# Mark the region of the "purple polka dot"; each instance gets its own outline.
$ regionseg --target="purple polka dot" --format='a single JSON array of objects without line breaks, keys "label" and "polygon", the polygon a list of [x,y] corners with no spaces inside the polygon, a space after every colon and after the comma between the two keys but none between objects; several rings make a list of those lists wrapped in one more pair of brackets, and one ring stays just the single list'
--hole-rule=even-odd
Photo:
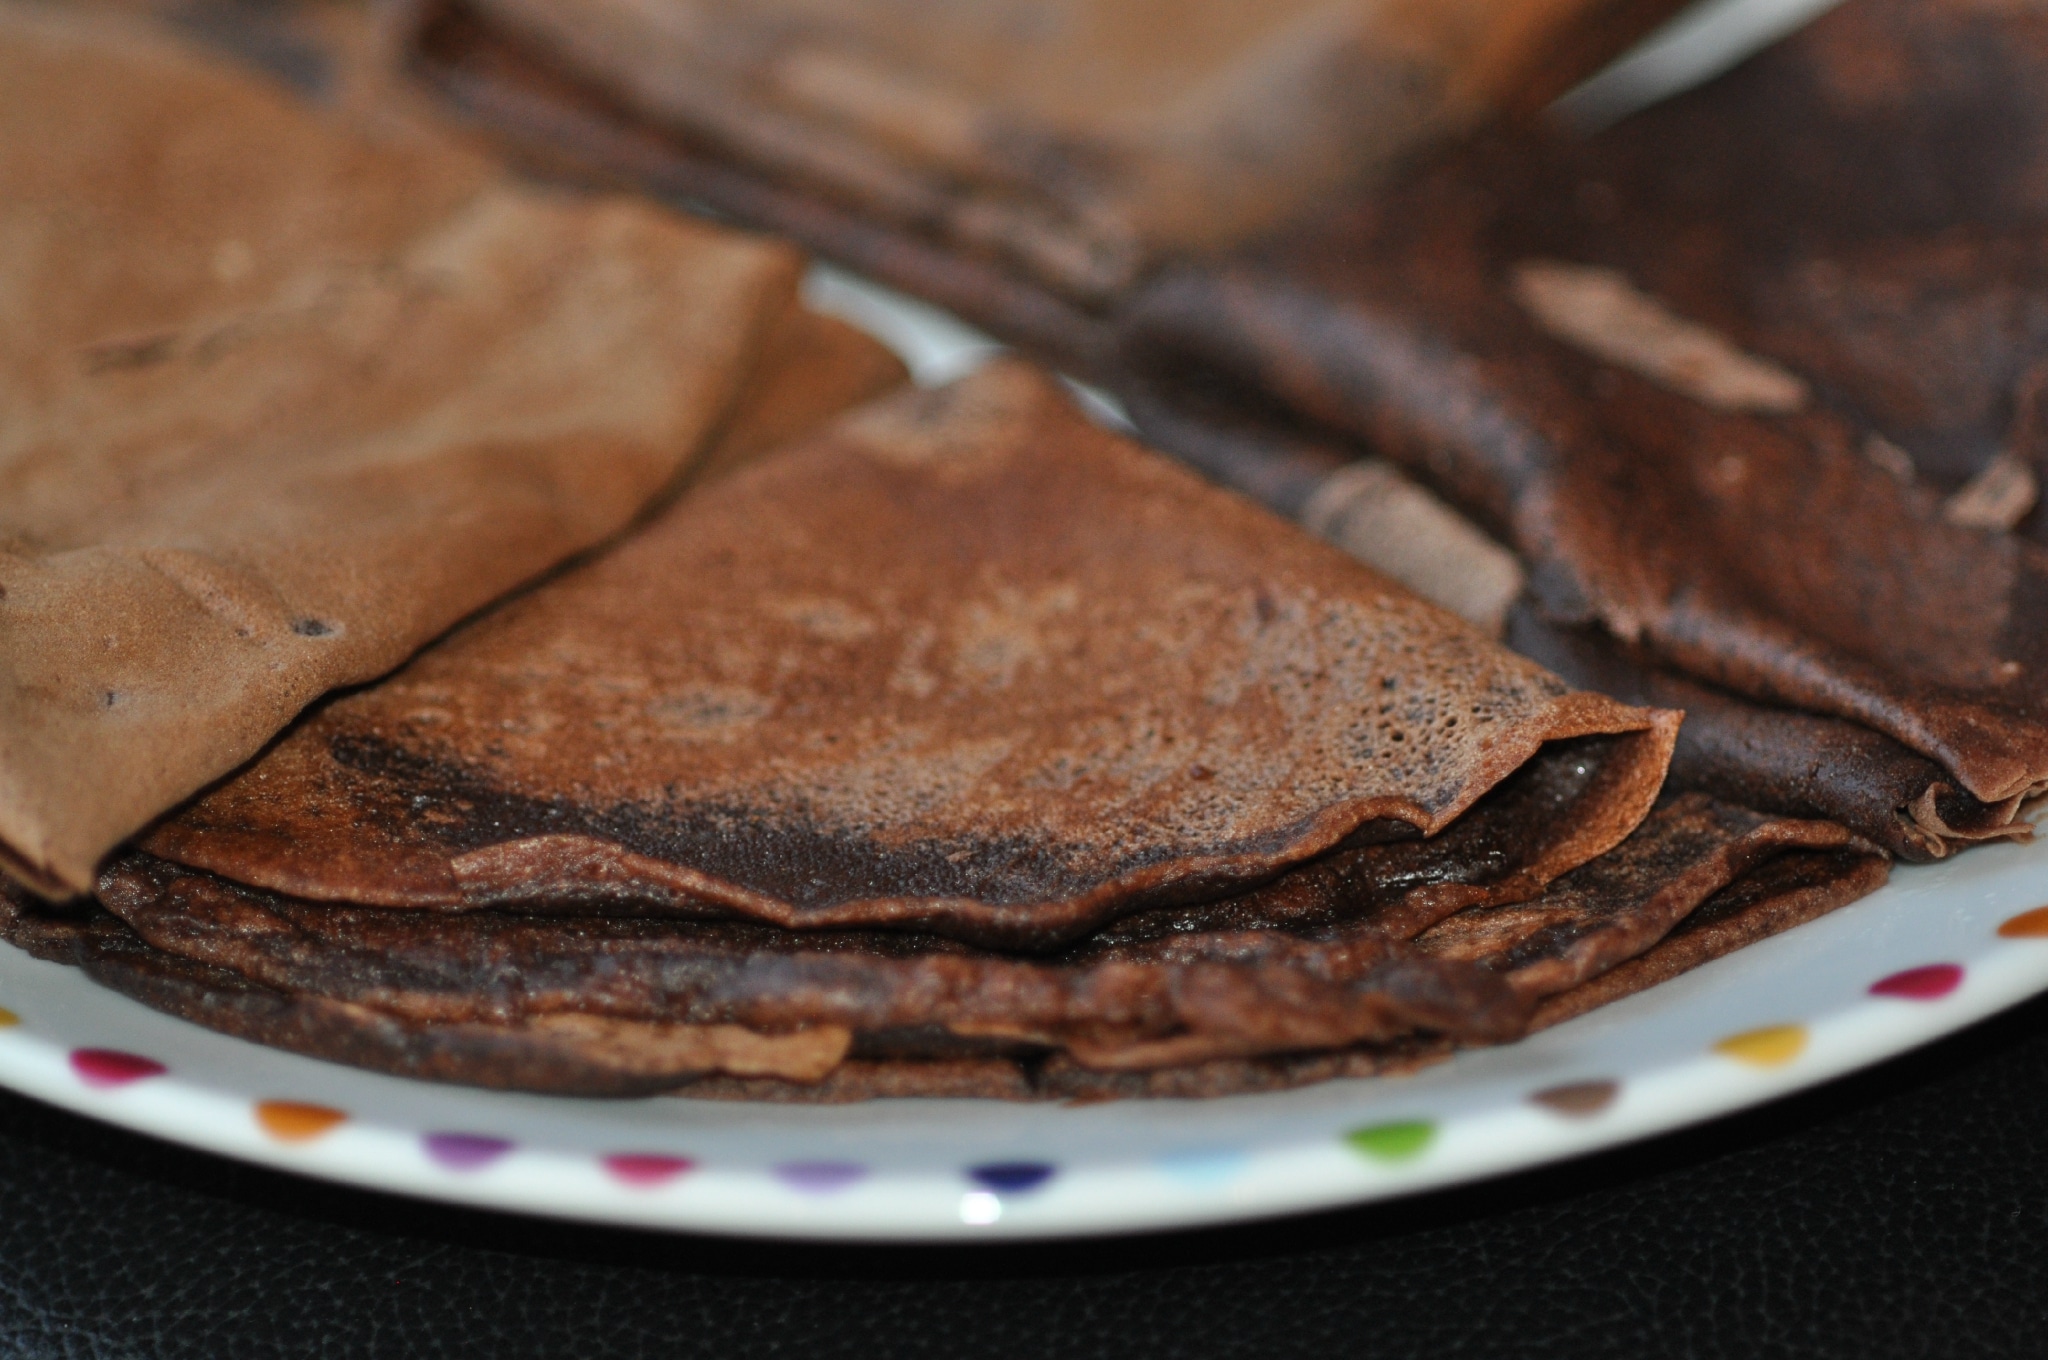
[{"label": "purple polka dot", "polygon": [[507,1153],[514,1146],[509,1140],[481,1135],[461,1133],[435,1133],[423,1136],[423,1146],[428,1156],[437,1163],[451,1170],[464,1172],[478,1170],[492,1163]]},{"label": "purple polka dot", "polygon": [[1055,1174],[1055,1168],[1047,1164],[1031,1162],[985,1164],[969,1168],[967,1174],[972,1180],[986,1188],[1001,1194],[1023,1194],[1039,1188]]},{"label": "purple polka dot", "polygon": [[825,1195],[843,1191],[866,1176],[867,1168],[858,1163],[822,1162],[786,1162],[775,1167],[774,1172],[778,1179],[799,1193]]}]

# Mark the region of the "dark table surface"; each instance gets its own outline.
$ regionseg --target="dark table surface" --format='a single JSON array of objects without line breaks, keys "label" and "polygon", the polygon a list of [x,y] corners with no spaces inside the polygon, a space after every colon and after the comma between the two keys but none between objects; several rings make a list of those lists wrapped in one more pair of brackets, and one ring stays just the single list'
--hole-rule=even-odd
[{"label": "dark table surface", "polygon": [[0,1357],[472,1356],[1152,1356],[2048,1356],[2048,1000],[2041,1000],[1916,1054],[1772,1106],[1600,1157],[1390,1205],[1195,1233],[1008,1248],[822,1248],[589,1229],[414,1203],[237,1166],[0,1095]]}]

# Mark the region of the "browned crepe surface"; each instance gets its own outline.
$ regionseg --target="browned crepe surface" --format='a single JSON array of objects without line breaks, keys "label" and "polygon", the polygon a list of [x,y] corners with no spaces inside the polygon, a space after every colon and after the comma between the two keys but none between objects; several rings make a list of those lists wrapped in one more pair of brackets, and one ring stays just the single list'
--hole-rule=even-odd
[{"label": "browned crepe surface", "polygon": [[1766,863],[1699,906],[1652,948],[1539,1003],[1531,1021],[1530,1030],[1540,1030],[1642,990],[1824,914],[1881,887],[1888,877],[1888,866],[1880,859],[1839,850],[1790,852]]},{"label": "browned crepe surface", "polygon": [[[1623,845],[1519,906],[1467,908],[1403,944],[1413,927],[1367,903],[1339,922],[1300,930],[1205,929],[1184,920],[1154,931],[1143,924],[1044,959],[991,955],[931,937],[865,932],[800,934],[752,925],[395,912],[294,901],[136,855],[114,866],[101,894],[121,920],[86,912],[54,917],[15,905],[0,926],[13,943],[88,967],[98,979],[162,1008],[234,1034],[360,1065],[477,1084],[592,1094],[643,1094],[711,1073],[725,1076],[700,1093],[832,1100],[891,1094],[1040,1096],[1207,1095],[1400,1069],[1445,1052],[1444,1039],[1496,1042],[1522,1033],[1539,998],[1552,1013],[1630,958],[1640,985],[1871,890],[1884,880],[1884,858],[1834,825],[1763,817],[1692,795],[1658,811]],[[1680,926],[1699,907],[1701,929]],[[1633,988],[1605,985],[1604,1000]]]},{"label": "browned crepe surface", "polygon": [[[1537,602],[1554,621],[1596,621],[1677,670],[1755,699],[1848,719],[1884,733],[1942,765],[1975,799],[1998,805],[2048,779],[2048,558],[2013,536],[1956,520],[1931,491],[1881,471],[1872,460],[1874,427],[1855,401],[1837,400],[1835,368],[1793,350],[1755,355],[1725,335],[1650,378],[1652,341],[1594,310],[1615,284],[1649,286],[1623,258],[1584,254],[1619,236],[1676,272],[1693,269],[1694,291],[1650,300],[1669,311],[1739,275],[1730,256],[1704,247],[1736,212],[1703,211],[1683,225],[1655,217],[1635,236],[1626,185],[1590,176],[1595,159],[1502,139],[1437,166],[1396,191],[1337,207],[1235,263],[1161,282],[1134,317],[1135,351],[1164,381],[1193,387],[1199,367],[1404,462],[1529,558]],[[1945,24],[1911,26],[1905,49],[1870,44],[1869,4],[1851,4],[1794,41],[1813,65],[1830,64],[1843,105],[1869,91],[1893,123],[1965,154],[1967,125],[1928,124],[1892,68],[1992,52],[2002,42],[2034,50],[2037,26],[2024,11],[1958,5],[1922,7]],[[1864,255],[1909,257],[1918,293],[1883,292],[1902,303],[1939,294],[1942,260],[1972,288],[2013,241],[1954,217],[1945,229],[1906,219],[1852,243]],[[2041,352],[2036,330],[1999,324],[1968,331],[1951,356],[1977,374],[2025,369]],[[1566,341],[1567,323],[1530,300],[1552,250],[1570,265],[1623,266],[1576,291],[1577,323],[1606,337]],[[1778,230],[1781,246],[1826,237],[1830,216],[1805,220],[1752,195],[1745,211]],[[1558,211],[1612,215],[1605,232],[1547,233]],[[1682,185],[1696,158],[1667,141],[1654,164]],[[1809,327],[1825,348],[1855,345],[1854,326]],[[1783,290],[1769,295],[1782,314],[1820,306]],[[1985,293],[2025,312],[2039,289]],[[1720,124],[1700,120],[1697,154],[1711,157]],[[1829,147],[1792,137],[1809,166]],[[1810,257],[1809,281],[1828,278],[1823,250]],[[1725,182],[1752,194],[1736,159]],[[1858,224],[1863,207],[1843,204],[1840,220]]]},{"label": "browned crepe surface", "polygon": [[1827,399],[1882,432],[1942,494],[1951,493],[1998,455],[2045,431],[2020,428],[2024,393],[2048,359],[2048,100],[2048,15],[2038,6],[1963,0],[1852,0],[1715,85],[1648,111],[1580,147],[1563,146],[1553,191],[1530,203],[1527,245],[1550,256],[1612,265],[1681,312],[1808,376]]},{"label": "browned crepe surface", "polygon": [[1978,841],[2031,838],[2032,824],[2019,818],[2020,798],[1985,805],[1959,789],[1940,766],[1877,731],[1844,720],[1756,704],[1651,663],[1638,652],[1596,628],[1571,628],[1548,623],[1524,602],[1510,613],[1504,642],[1578,685],[1636,703],[1672,707],[1685,712],[1667,785],[1669,789],[1699,790],[1741,805],[1792,816],[1819,817],[1840,822],[1903,860],[1935,861]]},{"label": "browned crepe surface", "polygon": [[1666,789],[1703,791],[1730,802],[1791,816],[1839,821],[1898,857],[1917,862],[1939,859],[1977,840],[2030,837],[2033,827],[2017,816],[2020,798],[1987,805],[1968,795],[1941,766],[1875,730],[1848,721],[1755,702],[1666,668],[1596,626],[1569,626],[1548,621],[1527,599],[1503,600],[1508,586],[1492,555],[1502,550],[1452,512],[1416,513],[1413,501],[1422,491],[1382,459],[1356,459],[1339,439],[1178,394],[1175,401],[1143,400],[1132,405],[1141,425],[1203,471],[1295,517],[1324,536],[1476,621],[1500,621],[1503,642],[1574,684],[1632,702],[1685,712]]},{"label": "browned crepe surface", "polygon": [[[1162,1042],[1179,1053],[1317,1047],[1426,1029],[1469,1037],[1503,1037],[1520,1022],[1516,995],[1484,975],[1417,965],[1388,947],[1477,907],[1525,901],[1544,887],[1546,852],[1569,839],[1574,818],[1618,772],[1607,768],[1626,737],[1596,737],[1550,745],[1436,837],[1341,849],[1239,897],[1137,914],[1038,962],[979,953],[955,942],[906,934],[784,931],[756,924],[683,927],[657,917],[418,913],[304,902],[244,889],[154,860],[136,859],[102,877],[101,897],[156,947],[236,970],[281,991],[312,991],[434,1022],[524,1022],[539,1013],[581,1008],[639,1022],[737,1023],[772,1029],[825,1024],[861,1034],[871,1049],[903,1034],[912,1053],[927,1057],[934,1032],[958,1041],[1004,1037],[1061,1045],[1103,1066],[1157,1065]],[[1729,811],[1732,840],[1751,828]],[[1831,845],[1847,834],[1827,827]]]},{"label": "browned crepe surface", "polygon": [[219,67],[144,30],[9,6],[0,26],[0,287],[10,318],[0,340],[0,720],[0,863],[47,893],[84,890],[102,853],[156,814],[244,760],[323,690],[374,678],[476,607],[619,529],[691,465],[718,433],[772,321],[790,305],[798,260],[789,252],[619,200],[583,201],[507,186],[471,157],[398,124],[370,132],[325,122],[258,78]]},{"label": "browned crepe surface", "polygon": [[1672,6],[1651,0],[1520,0],[1516,3],[1356,3],[1292,0],[1256,5],[1210,0],[1007,0],[963,6],[804,0],[471,0],[484,24],[604,92],[633,115],[774,182],[842,201],[869,218],[990,260],[1072,298],[1095,301],[1119,293],[1156,255],[1228,245],[1321,193],[1376,174],[1410,150],[1470,126],[1485,110],[1559,90]]},{"label": "browned crepe surface", "polygon": [[257,762],[149,833],[152,853],[292,895],[405,907],[604,904],[822,928],[887,924],[1038,947],[1073,937],[1141,903],[1210,898],[1361,836],[1436,834],[1549,741],[1621,733],[1563,829],[1521,866],[1535,885],[1608,848],[1636,825],[1661,782],[1677,717],[1569,691],[1541,670],[1279,520],[1085,420],[1050,378],[1007,362],[938,392],[904,394],[686,498],[615,552],[477,621],[380,685],[323,707]]}]

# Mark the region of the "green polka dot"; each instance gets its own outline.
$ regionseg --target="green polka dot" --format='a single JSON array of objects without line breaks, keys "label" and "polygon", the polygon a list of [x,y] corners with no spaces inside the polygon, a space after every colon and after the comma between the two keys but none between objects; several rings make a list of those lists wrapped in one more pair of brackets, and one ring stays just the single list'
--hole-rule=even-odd
[{"label": "green polka dot", "polygon": [[1403,1121],[1355,1129],[1345,1135],[1345,1142],[1356,1151],[1372,1159],[1391,1162],[1406,1161],[1418,1156],[1432,1143],[1436,1132],[1435,1124],[1428,1121]]}]

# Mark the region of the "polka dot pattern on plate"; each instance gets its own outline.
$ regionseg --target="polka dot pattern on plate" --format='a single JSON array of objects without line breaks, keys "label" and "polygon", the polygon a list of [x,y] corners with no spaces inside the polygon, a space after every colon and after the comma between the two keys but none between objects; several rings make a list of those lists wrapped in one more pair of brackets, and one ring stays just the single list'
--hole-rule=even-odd
[{"label": "polka dot pattern on plate", "polygon": [[1755,1067],[1777,1067],[1790,1063],[1805,1050],[1808,1038],[1805,1026],[1797,1024],[1782,1024],[1743,1032],[1724,1038],[1713,1045],[1714,1052]]},{"label": "polka dot pattern on plate", "polygon": [[265,1100],[254,1106],[254,1118],[261,1129],[273,1139],[289,1143],[307,1142],[318,1138],[348,1119],[345,1112],[318,1104],[279,1100]]},{"label": "polka dot pattern on plate", "polygon": [[84,1048],[71,1051],[69,1058],[73,1070],[87,1086],[97,1089],[116,1089],[147,1078],[164,1075],[168,1070],[165,1065],[151,1058],[111,1049]]},{"label": "polka dot pattern on plate", "polygon": [[1890,975],[1872,984],[1869,990],[1874,995],[1917,1001],[1931,1001],[1941,999],[1956,990],[1963,980],[1964,968],[1952,963],[1939,963],[1905,970]]},{"label": "polka dot pattern on plate", "polygon": [[623,1184],[638,1188],[648,1188],[671,1182],[693,1169],[696,1164],[693,1159],[665,1154],[615,1154],[602,1158],[602,1165],[612,1177]]},{"label": "polka dot pattern on plate", "polygon": [[1601,1113],[1613,1103],[1620,1089],[1618,1082],[1602,1079],[1561,1084],[1531,1093],[1530,1100],[1559,1114],[1575,1118],[1587,1118]]},{"label": "polka dot pattern on plate", "polygon": [[793,1190],[803,1194],[826,1195],[844,1191],[866,1176],[867,1168],[855,1163],[819,1161],[801,1161],[781,1164],[774,1168],[776,1178]]},{"label": "polka dot pattern on plate", "polygon": [[1006,1194],[1022,1194],[1039,1189],[1055,1175],[1055,1168],[1048,1164],[1032,1162],[1008,1162],[986,1164],[969,1168],[968,1175],[975,1183],[991,1191]]},{"label": "polka dot pattern on plate", "polygon": [[430,1159],[449,1170],[467,1172],[480,1170],[504,1156],[513,1146],[510,1140],[484,1135],[465,1133],[430,1133],[422,1137],[423,1150]]},{"label": "polka dot pattern on plate", "polygon": [[1344,1136],[1345,1143],[1354,1150],[1375,1161],[1395,1163],[1411,1160],[1425,1152],[1436,1136],[1436,1126],[1432,1121],[1410,1120],[1370,1126],[1352,1130]]},{"label": "polka dot pattern on plate", "polygon": [[1998,928],[1998,935],[2005,938],[2048,938],[2048,905],[2013,916],[2002,923]]}]

